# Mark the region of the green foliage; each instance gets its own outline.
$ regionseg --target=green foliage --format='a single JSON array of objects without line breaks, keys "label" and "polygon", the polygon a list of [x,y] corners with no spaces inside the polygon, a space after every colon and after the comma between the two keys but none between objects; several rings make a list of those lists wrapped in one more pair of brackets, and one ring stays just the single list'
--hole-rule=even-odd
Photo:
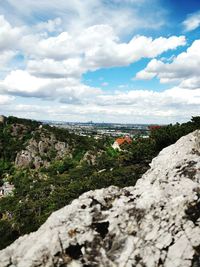
[{"label": "green foliage", "polygon": [[191,121],[194,126],[194,128],[200,129],[200,116],[195,116],[197,117],[192,117]]},{"label": "green foliage", "polygon": [[14,231],[12,226],[10,222],[6,220],[0,220],[0,237],[1,235],[0,242],[0,248],[3,248],[11,244],[15,239],[19,237],[18,233],[15,231]]},{"label": "green foliage", "polygon": [[15,116],[8,116],[10,117],[6,118],[6,123],[9,125],[18,123],[16,124],[22,124],[31,128],[34,129],[40,125],[41,123],[34,120],[27,119],[14,117]]},{"label": "green foliage", "polygon": [[119,151],[114,149],[110,146],[108,148],[107,146],[106,152],[109,157],[113,158],[117,158],[119,154]]},{"label": "green foliage", "polygon": [[47,168],[40,169],[42,170],[40,171],[45,172],[51,174],[51,175],[62,174],[65,172],[66,172],[73,168],[77,165],[77,162],[75,160],[68,157],[65,157],[63,160],[55,161]]},{"label": "green foliage", "polygon": [[15,160],[17,152],[21,151],[23,149],[26,142],[28,140],[32,137],[32,133],[40,124],[41,123],[35,121],[17,118],[15,117],[11,116],[7,118],[6,119],[6,124],[4,125],[0,125],[0,159],[4,161],[11,162]]},{"label": "green foliage", "polygon": [[4,173],[11,173],[12,171],[13,164],[10,162],[2,160],[0,160],[0,177],[2,177]]},{"label": "green foliage", "polygon": [[200,116],[196,117],[192,117],[191,121],[186,123],[180,124],[178,123],[174,125],[171,124],[166,126],[161,127],[152,131],[150,136],[155,142],[157,152],[158,151],[159,151],[165,147],[170,145],[174,143],[181,137],[197,129],[200,129]]},{"label": "green foliage", "polygon": [[139,139],[135,139],[131,144],[123,146],[126,148],[125,152],[122,152],[121,154],[121,158],[126,164],[143,163],[151,161],[151,160],[157,153],[155,149],[155,142],[154,140],[149,138],[147,139],[137,138]]}]

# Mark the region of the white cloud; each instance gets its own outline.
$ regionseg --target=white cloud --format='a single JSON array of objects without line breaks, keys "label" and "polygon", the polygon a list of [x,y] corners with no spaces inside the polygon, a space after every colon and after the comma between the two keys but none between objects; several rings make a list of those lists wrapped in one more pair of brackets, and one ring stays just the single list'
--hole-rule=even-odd
[{"label": "white cloud", "polygon": [[7,105],[11,103],[14,99],[14,97],[6,95],[1,95],[0,93],[0,105]]},{"label": "white cloud", "polygon": [[200,89],[196,90],[191,93],[191,91],[187,89],[183,89],[178,87],[174,87],[174,88],[166,90],[162,92],[158,92],[146,90],[131,90],[127,92],[117,92],[113,95],[101,95],[97,97],[97,103],[104,106],[109,105],[124,106],[128,107],[133,106],[131,108],[140,107],[142,111],[143,108],[151,109],[151,112],[153,111],[152,109],[163,110],[164,107],[168,108],[170,104],[176,105],[180,104],[185,105],[196,104],[200,104]]},{"label": "white cloud", "polygon": [[101,92],[99,88],[93,88],[86,85],[82,84],[77,80],[72,78],[64,78],[60,79],[46,78],[41,78],[30,75],[27,71],[17,70],[7,75],[5,79],[0,82],[0,93],[15,95],[26,97],[34,97],[42,99],[49,99],[53,100],[58,99],[62,102],[67,103],[74,103],[72,102],[80,103],[89,101],[93,97]]},{"label": "white cloud", "polygon": [[183,21],[183,24],[185,31],[192,31],[196,29],[200,26],[200,11],[198,11],[196,12],[191,14],[187,17],[185,21]]},{"label": "white cloud", "polygon": [[22,29],[16,27],[12,27],[4,17],[3,15],[0,15],[0,51],[10,50],[11,49],[15,48],[19,41],[19,39],[22,33]]},{"label": "white cloud", "polygon": [[57,17],[59,18],[56,18],[52,20],[51,20],[40,22],[36,25],[36,29],[39,31],[47,31],[51,33],[54,32],[58,32],[62,31],[62,22],[61,18]]},{"label": "white cloud", "polygon": [[25,71],[19,70],[15,70],[17,71],[11,71],[11,73],[7,75],[5,79],[0,84],[0,88],[1,88],[7,92],[9,93],[24,94],[22,93],[32,96],[32,94],[37,93],[39,89],[40,88],[45,86],[48,85],[49,81],[47,80],[40,79],[30,75],[30,74]]},{"label": "white cloud", "polygon": [[99,95],[94,98],[90,98],[90,101],[86,102],[81,105],[72,102],[71,105],[65,104],[51,103],[47,101],[40,104],[16,104],[6,108],[7,113],[17,114],[20,116],[28,116],[33,118],[44,119],[76,121],[85,121],[92,120],[100,122],[105,121],[113,122],[136,123],[169,123],[179,121],[186,121],[200,113],[200,89],[191,91],[191,90],[174,87],[174,88],[161,92],[157,92],[145,90],[133,90],[126,92],[115,92],[115,94],[103,94],[103,92],[99,93]]},{"label": "white cloud", "polygon": [[28,61],[27,68],[30,74],[41,77],[56,78],[65,78],[69,77],[80,78],[80,76],[84,73],[85,69],[82,65],[82,59],[80,58],[70,58],[62,61],[58,61],[51,59],[32,60]]},{"label": "white cloud", "polygon": [[85,52],[85,60],[87,63],[89,69],[96,69],[100,67],[126,66],[143,58],[152,58],[157,56],[168,50],[173,49],[179,46],[185,45],[185,38],[182,36],[178,37],[174,36],[167,38],[160,37],[154,40],[150,38],[143,36],[137,36],[132,38],[130,42],[126,43],[120,43],[109,39],[105,39],[106,43],[102,42],[102,44],[92,48]]},{"label": "white cloud", "polygon": [[77,53],[76,48],[74,45],[74,42],[71,36],[66,32],[63,32],[58,35],[59,36],[53,37],[44,38],[44,36],[36,35],[26,35],[22,38],[21,43],[21,48],[27,55],[32,57],[33,58],[41,57],[44,58],[51,58],[57,60],[62,60],[72,56]]},{"label": "white cloud", "polygon": [[[63,0],[58,1],[54,0],[40,0],[40,3],[34,0],[21,0],[19,5],[19,0],[4,0],[0,7],[0,11],[6,14],[8,18],[14,20],[15,23],[19,23],[26,24],[32,22],[32,24],[43,14],[51,20],[58,17],[62,19],[65,31],[79,33],[85,28],[99,24],[107,24],[113,27],[117,33],[122,34],[131,33],[136,30],[141,29],[157,29],[165,23],[165,11],[158,0],[151,0],[151,10],[149,7],[149,0],[135,1],[131,0],[119,1],[113,0],[109,1],[99,0],[88,0],[84,1],[80,0],[69,1]],[[7,7],[10,7],[8,13]]]},{"label": "white cloud", "polygon": [[[77,36],[71,35],[66,32],[62,32],[57,36],[45,38],[38,35],[29,35],[22,38],[22,48],[32,60],[28,64],[28,68],[31,72],[33,74],[40,76],[52,76],[55,70],[55,76],[58,76],[58,70],[61,76],[66,75],[72,75],[80,76],[85,72],[89,70],[94,70],[106,67],[122,66],[126,66],[143,58],[152,58],[157,56],[168,50],[177,48],[179,46],[185,45],[185,37],[183,36],[178,37],[174,36],[167,38],[160,37],[153,40],[152,38],[143,36],[135,36],[128,42],[120,42],[119,37],[116,35],[111,27],[107,25],[96,25],[86,29]],[[38,46],[34,46],[36,42]]]},{"label": "white cloud", "polygon": [[199,69],[200,61],[200,53],[199,55],[200,47],[200,40],[195,40],[192,44],[187,50],[186,52],[183,52],[173,59],[171,63],[164,63],[163,61],[155,59],[151,60],[145,69],[137,73],[136,76],[137,79],[151,79],[157,76],[160,80],[161,83],[168,83],[175,82],[180,84],[180,87],[185,88],[191,89],[200,88],[200,78],[199,80],[200,72],[200,67]]},{"label": "white cloud", "polygon": [[5,51],[1,52],[0,64],[1,70],[5,68],[12,59],[16,54],[14,51],[8,50],[9,51]]}]

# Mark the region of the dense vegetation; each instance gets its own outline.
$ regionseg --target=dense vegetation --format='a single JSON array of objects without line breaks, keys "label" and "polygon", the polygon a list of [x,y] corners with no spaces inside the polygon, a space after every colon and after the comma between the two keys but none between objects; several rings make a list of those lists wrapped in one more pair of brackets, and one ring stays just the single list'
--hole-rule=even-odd
[{"label": "dense vegetation", "polygon": [[[18,119],[14,117],[8,117],[5,124],[0,124],[0,186],[6,181],[15,185],[15,189],[13,194],[0,199],[0,248],[5,247],[19,236],[37,229],[47,218],[52,212],[64,206],[84,192],[95,189],[115,185],[121,187],[133,185],[149,167],[150,162],[158,153],[162,148],[175,142],[182,136],[196,129],[200,129],[200,117],[193,117],[191,121],[187,123],[164,126],[151,131],[150,138],[144,139],[139,137],[130,144],[124,145],[122,151],[116,151],[111,148],[112,139],[107,137],[97,140],[87,137],[83,137],[68,133],[66,130],[56,128],[45,125],[39,131],[40,123],[29,120]],[[56,140],[67,143],[69,147],[70,153],[61,158],[56,157],[56,151],[52,149],[51,153],[44,156],[49,160],[48,165],[35,169],[30,166],[25,168],[18,167],[14,164],[17,153],[23,149],[28,145],[30,139],[35,139],[38,143],[43,135],[53,136]]]}]

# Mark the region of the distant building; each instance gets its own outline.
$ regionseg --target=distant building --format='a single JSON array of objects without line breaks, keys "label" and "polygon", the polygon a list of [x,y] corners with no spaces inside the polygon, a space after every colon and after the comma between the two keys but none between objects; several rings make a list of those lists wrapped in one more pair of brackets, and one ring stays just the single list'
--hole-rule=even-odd
[{"label": "distant building", "polygon": [[150,129],[148,130],[153,131],[161,128],[161,126],[159,125],[151,125],[147,127]]},{"label": "distant building", "polygon": [[126,143],[129,144],[133,141],[132,140],[129,136],[124,136],[126,137],[118,138],[116,139],[112,146],[113,149],[118,149],[120,151],[121,150],[120,146]]}]

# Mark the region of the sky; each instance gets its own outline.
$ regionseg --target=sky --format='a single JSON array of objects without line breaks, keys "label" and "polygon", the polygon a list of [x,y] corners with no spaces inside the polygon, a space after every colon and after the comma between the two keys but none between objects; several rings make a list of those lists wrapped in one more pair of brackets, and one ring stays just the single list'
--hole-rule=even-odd
[{"label": "sky", "polygon": [[61,0],[0,0],[0,114],[9,115],[40,120],[50,120],[76,122],[85,122],[89,121],[100,122],[129,123],[152,123],[163,124],[189,121],[191,117],[200,115],[200,0],[76,0],[71,1]]}]

